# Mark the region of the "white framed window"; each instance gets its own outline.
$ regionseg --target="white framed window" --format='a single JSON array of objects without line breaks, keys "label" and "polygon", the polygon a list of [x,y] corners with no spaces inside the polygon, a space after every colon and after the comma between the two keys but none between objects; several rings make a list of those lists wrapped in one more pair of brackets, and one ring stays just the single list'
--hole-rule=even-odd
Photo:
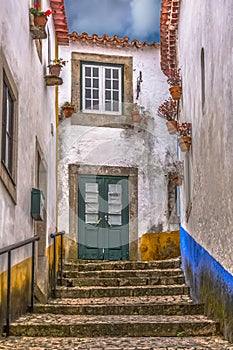
[{"label": "white framed window", "polygon": [[18,142],[17,136],[18,132],[18,92],[13,77],[13,75],[10,70],[5,57],[2,51],[0,49],[0,179],[9,193],[15,204],[16,202],[16,195],[17,173],[17,164]]},{"label": "white framed window", "polygon": [[122,115],[122,86],[123,80],[122,76],[123,70],[123,65],[100,65],[96,64],[82,63],[81,65],[82,81],[82,87],[81,91],[82,97],[82,111],[86,113],[107,114]]}]

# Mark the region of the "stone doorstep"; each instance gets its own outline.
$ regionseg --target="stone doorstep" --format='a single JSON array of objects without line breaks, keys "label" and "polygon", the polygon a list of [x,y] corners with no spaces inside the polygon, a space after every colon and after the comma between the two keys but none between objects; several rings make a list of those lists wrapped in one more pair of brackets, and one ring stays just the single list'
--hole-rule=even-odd
[{"label": "stone doorstep", "polygon": [[4,339],[0,339],[0,349],[7,350],[12,349],[23,350],[27,349],[34,350],[62,350],[60,349],[72,350],[76,349],[83,350],[201,350],[205,349],[212,350],[233,350],[233,345],[224,340],[219,337],[214,336],[215,337],[166,337],[168,338],[160,337],[137,337],[117,338],[109,337],[100,338],[102,337],[94,338],[84,338],[70,337],[62,338],[58,337],[54,338],[49,337],[11,337]]},{"label": "stone doorstep", "polygon": [[72,305],[60,304],[34,305],[34,313],[46,313],[68,315],[200,315],[204,313],[204,306],[202,305],[188,303],[177,303],[179,302],[171,304],[154,304],[150,303],[149,305],[144,304],[137,304],[137,303],[129,305],[123,304],[113,305],[115,304],[105,305]]},{"label": "stone doorstep", "polygon": [[148,295],[152,296],[161,295],[179,295],[183,294],[185,295],[189,295],[189,288],[185,285],[168,285],[170,286],[162,285],[157,285],[153,286],[134,286],[112,287],[101,287],[97,286],[87,287],[64,287],[58,286],[57,289],[56,294],[58,298],[91,298],[114,297],[120,297],[129,296],[134,297]]},{"label": "stone doorstep", "polygon": [[179,268],[181,264],[180,257],[175,259],[164,260],[158,261],[147,262],[141,261],[97,261],[93,262],[87,261],[88,262],[82,261],[78,261],[66,263],[64,266],[64,270],[70,269],[72,270],[74,269],[78,271],[96,271],[101,270],[99,271],[106,270],[130,270],[153,269],[160,269]]},{"label": "stone doorstep", "polygon": [[67,278],[63,279],[63,285],[68,287],[77,286],[83,287],[88,286],[116,286],[114,287],[123,286],[140,286],[159,285],[163,285],[184,284],[185,282],[183,275],[175,277],[166,277],[148,278],[146,277],[142,278],[138,277],[122,278]]},{"label": "stone doorstep", "polygon": [[17,322],[11,324],[10,335],[17,336],[32,336],[61,337],[94,337],[109,336],[113,334],[118,337],[134,337],[157,336],[162,337],[175,336],[173,337],[182,336],[213,336],[219,334],[219,324],[202,316],[140,316],[89,316],[85,316],[55,315],[47,314],[41,315],[35,314],[21,317]]},{"label": "stone doorstep", "polygon": [[93,271],[86,271],[80,272],[76,270],[63,270],[63,276],[66,278],[118,278],[141,277],[165,277],[172,276],[183,275],[183,271],[179,268],[175,268],[171,269],[167,269],[135,270],[115,270]]}]

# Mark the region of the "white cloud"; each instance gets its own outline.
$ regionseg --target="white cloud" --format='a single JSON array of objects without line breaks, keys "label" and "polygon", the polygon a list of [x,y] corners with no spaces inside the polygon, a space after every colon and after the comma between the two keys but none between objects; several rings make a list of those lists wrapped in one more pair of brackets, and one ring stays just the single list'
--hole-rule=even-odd
[{"label": "white cloud", "polygon": [[130,5],[132,10],[132,25],[131,30],[134,36],[138,38],[146,37],[151,35],[158,31],[160,18],[160,1],[156,0],[132,0]]},{"label": "white cloud", "polygon": [[70,32],[76,31],[79,33],[86,32],[90,35],[94,33],[99,35],[108,34],[109,36],[118,35],[122,37],[126,35],[130,37],[130,39],[148,40],[148,38],[159,32],[159,26],[160,0],[80,0],[65,0],[65,3]]}]

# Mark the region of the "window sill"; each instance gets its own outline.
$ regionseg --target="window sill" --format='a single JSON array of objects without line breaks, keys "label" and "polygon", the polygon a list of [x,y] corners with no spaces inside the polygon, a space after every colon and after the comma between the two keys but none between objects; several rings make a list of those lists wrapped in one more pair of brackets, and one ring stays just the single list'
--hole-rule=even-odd
[{"label": "window sill", "polygon": [[77,112],[79,113],[74,113],[71,120],[71,124],[74,125],[91,126],[102,127],[123,128],[123,129],[127,128],[131,128],[133,125],[131,116],[121,115],[98,114]]},{"label": "window sill", "polygon": [[5,187],[12,199],[15,205],[17,203],[16,200],[16,185],[13,181],[11,177],[8,173],[4,165],[1,162],[0,167],[0,178],[2,181]]}]

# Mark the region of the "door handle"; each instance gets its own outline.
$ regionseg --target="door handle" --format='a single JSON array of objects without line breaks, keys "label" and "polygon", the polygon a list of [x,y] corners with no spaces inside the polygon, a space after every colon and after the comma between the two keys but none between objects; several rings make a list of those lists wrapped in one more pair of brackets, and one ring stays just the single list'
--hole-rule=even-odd
[{"label": "door handle", "polygon": [[102,219],[101,216],[96,222],[96,226],[99,225]]},{"label": "door handle", "polygon": [[105,215],[105,221],[108,223],[109,227],[112,227],[112,225],[109,219],[108,215]]}]

